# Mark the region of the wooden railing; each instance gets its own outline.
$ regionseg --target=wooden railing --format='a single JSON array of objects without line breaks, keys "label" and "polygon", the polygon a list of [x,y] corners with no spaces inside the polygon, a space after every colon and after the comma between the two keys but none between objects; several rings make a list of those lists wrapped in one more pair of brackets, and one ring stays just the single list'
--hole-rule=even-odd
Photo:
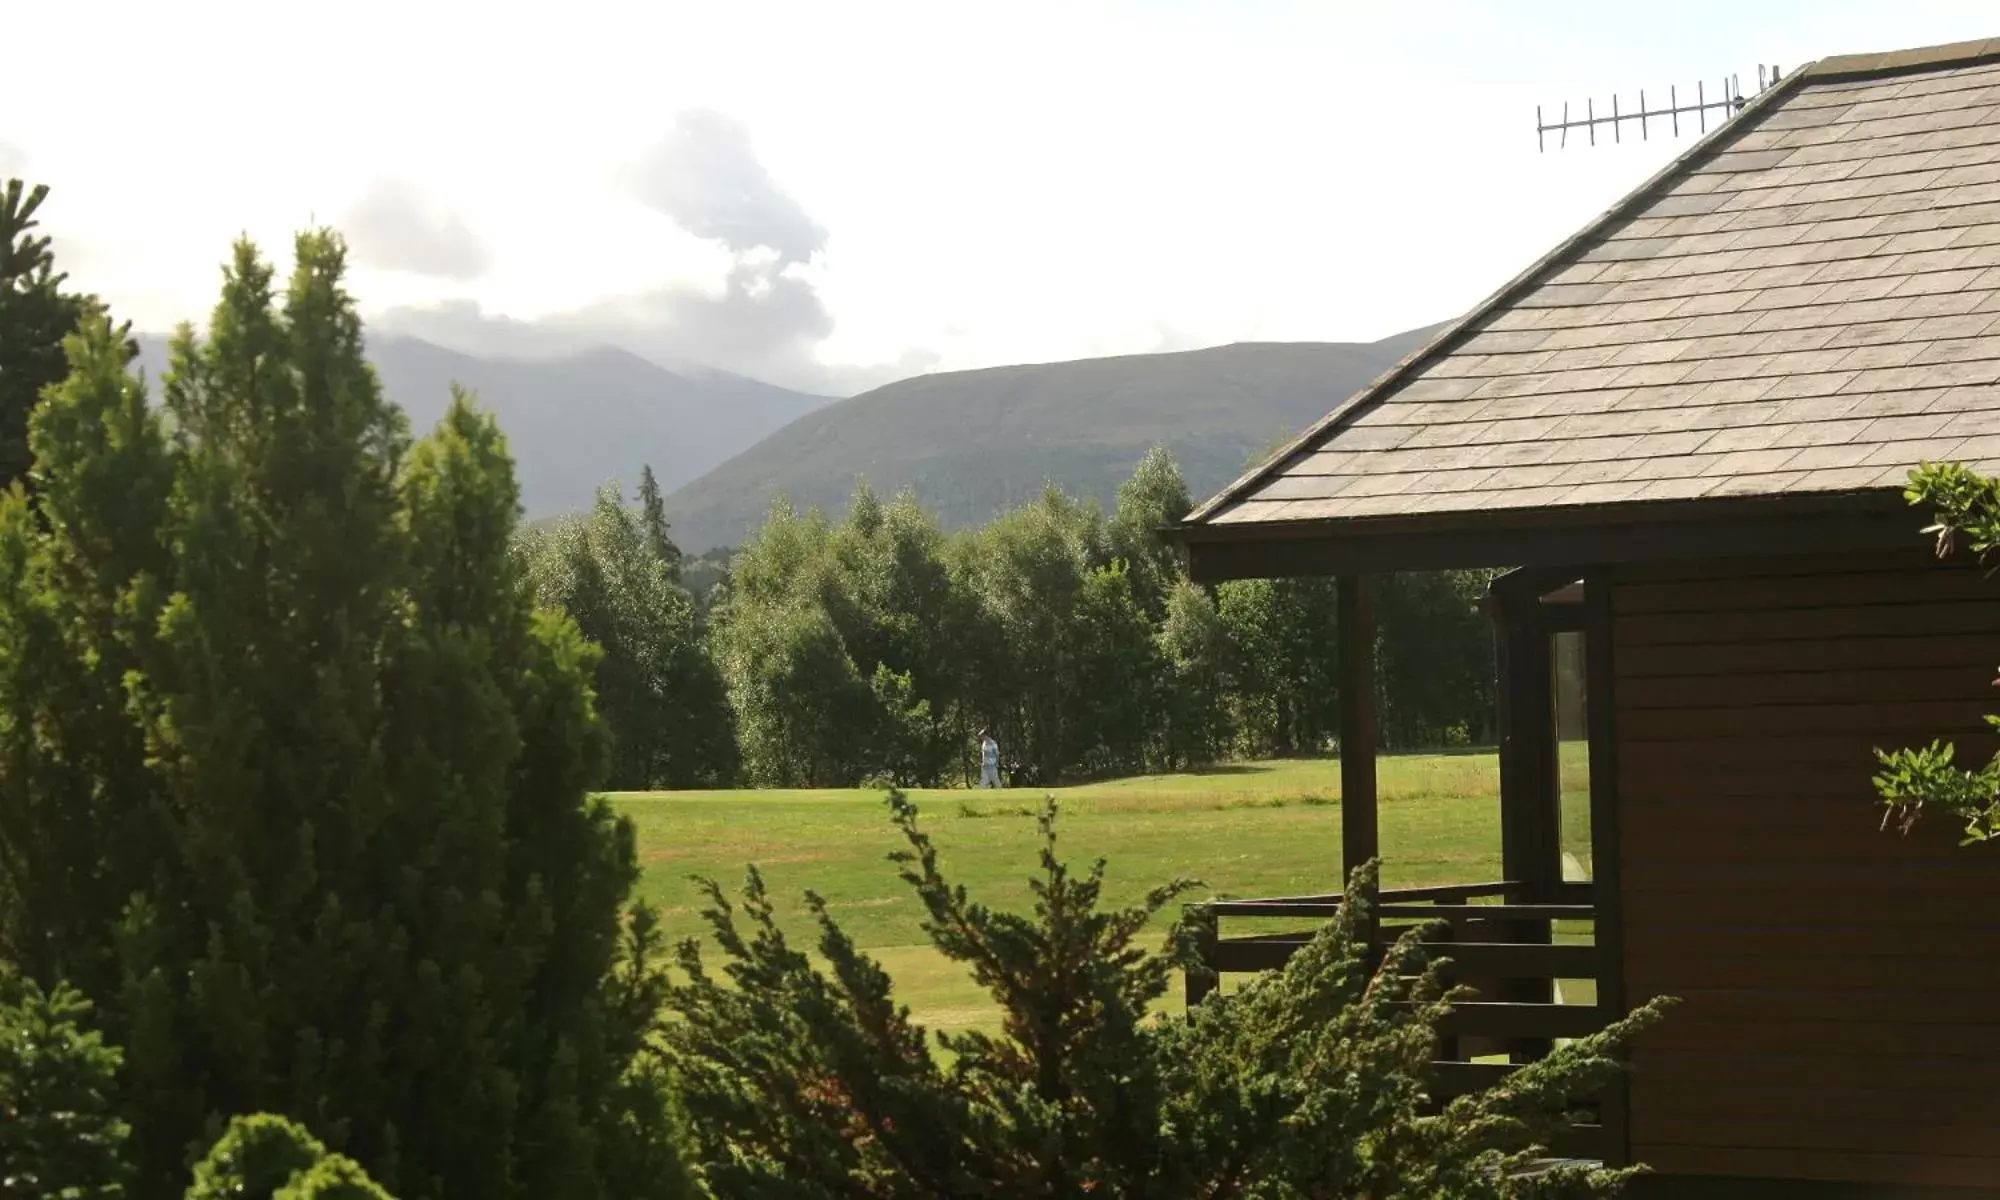
[{"label": "wooden railing", "polygon": [[[1594,994],[1600,971],[1599,948],[1579,926],[1594,928],[1596,912],[1589,883],[1565,883],[1537,894],[1524,883],[1498,882],[1382,890],[1374,914],[1371,940],[1378,952],[1413,928],[1428,928],[1423,944],[1433,959],[1447,959],[1446,981],[1473,989],[1471,998],[1458,1003],[1440,1026],[1440,1057],[1433,1063],[1432,1094],[1439,1102],[1493,1085],[1521,1065],[1546,1055],[1557,1041],[1595,1034],[1610,1022]],[[1187,906],[1197,922],[1205,971],[1187,974],[1187,1003],[1198,1004],[1219,986],[1222,974],[1275,970],[1314,935],[1315,927],[1221,937],[1224,919],[1275,919],[1322,924],[1337,912],[1343,898],[1337,894],[1208,902]],[[1553,1151],[1565,1157],[1603,1160],[1611,1156],[1604,1115],[1596,1098],[1579,1097],[1578,1110],[1586,1116]]]}]

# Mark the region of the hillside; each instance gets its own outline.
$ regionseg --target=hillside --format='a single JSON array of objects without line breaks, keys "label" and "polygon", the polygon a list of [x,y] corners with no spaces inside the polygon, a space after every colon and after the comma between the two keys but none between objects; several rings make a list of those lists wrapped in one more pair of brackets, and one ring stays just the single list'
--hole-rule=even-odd
[{"label": "hillside", "polygon": [[1300,430],[1426,341],[1436,326],[1369,343],[1244,343],[1196,351],[1129,356],[926,375],[888,385],[807,414],[671,495],[668,502],[677,538],[690,551],[740,543],[759,523],[775,495],[838,512],[860,475],[885,496],[908,486],[952,528],[971,525],[1037,494],[1047,478],[1106,502],[1151,444],[1163,443],[1175,454],[1197,500],[1235,479],[1251,456]]},{"label": "hillside", "polygon": [[[414,431],[425,432],[443,414],[454,381],[476,391],[482,406],[496,414],[515,454],[524,503],[531,520],[587,506],[600,482],[615,476],[631,489],[643,464],[651,464],[665,489],[682,485],[831,399],[787,390],[721,372],[672,372],[621,350],[604,348],[555,359],[482,358],[463,355],[406,335],[370,337],[368,351],[389,397],[406,409]],[[165,364],[165,338],[141,336],[141,360],[151,378],[158,381]]]}]

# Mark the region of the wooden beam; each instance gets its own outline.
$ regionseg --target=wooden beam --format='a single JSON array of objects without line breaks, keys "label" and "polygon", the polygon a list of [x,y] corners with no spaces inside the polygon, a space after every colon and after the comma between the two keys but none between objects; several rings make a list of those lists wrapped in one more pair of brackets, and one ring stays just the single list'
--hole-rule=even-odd
[{"label": "wooden beam", "polygon": [[1343,575],[1338,579],[1337,602],[1340,677],[1339,686],[1339,716],[1343,879],[1350,877],[1355,869],[1379,855],[1378,805],[1376,763],[1377,727],[1374,650],[1375,634],[1370,579],[1361,575]]},{"label": "wooden beam", "polygon": [[1597,912],[1595,906],[1584,904],[1533,904],[1406,905],[1402,904],[1384,904],[1377,914],[1385,918],[1416,919],[1435,918],[1441,920],[1455,919],[1462,921],[1496,921],[1593,920]]},{"label": "wooden beam", "polygon": [[[1625,982],[1621,833],[1618,786],[1612,571],[1598,568],[1586,576],[1585,615],[1589,809],[1591,820],[1592,881],[1595,886],[1597,915],[1593,933],[1600,960],[1597,971],[1597,1005],[1606,1025],[1628,1012]],[[1630,1164],[1629,1080],[1622,1075],[1606,1092],[1601,1118],[1608,1138],[1607,1161],[1613,1165]]]},{"label": "wooden beam", "polygon": [[1804,496],[1774,510],[1766,498],[1747,499],[1740,508],[1704,509],[1700,519],[1594,509],[1558,514],[1478,513],[1442,519],[1409,517],[1357,519],[1341,522],[1199,527],[1175,532],[1188,553],[1191,576],[1198,582],[1475,567],[1556,566],[1580,561],[1607,564],[1895,549],[1921,543],[1928,514],[1902,503],[1898,494],[1892,507],[1873,497],[1835,507]]},{"label": "wooden beam", "polygon": [[[1431,960],[1449,960],[1454,974],[1484,980],[1553,979],[1593,979],[1597,961],[1593,945],[1459,941],[1427,941],[1419,944]],[[1310,932],[1221,938],[1203,950],[1204,960],[1219,972],[1253,972],[1279,968],[1313,937]]]},{"label": "wooden beam", "polygon": [[1598,1008],[1587,1005],[1470,1002],[1455,1004],[1440,1021],[1439,1033],[1477,1035],[1500,1038],[1579,1038],[1598,1032],[1605,1026]]}]

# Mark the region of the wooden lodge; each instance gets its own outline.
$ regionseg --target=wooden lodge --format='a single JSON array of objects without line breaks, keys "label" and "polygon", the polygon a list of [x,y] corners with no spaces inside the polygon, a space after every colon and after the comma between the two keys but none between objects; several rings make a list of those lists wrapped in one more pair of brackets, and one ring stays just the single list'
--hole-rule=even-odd
[{"label": "wooden lodge", "polygon": [[[1957,824],[1932,815],[1907,836],[1882,831],[1873,750],[1952,738],[1968,764],[1996,749],[1982,715],[1999,708],[2000,578],[1932,555],[1901,489],[1918,464],[1949,459],[2000,472],[2000,40],[1817,62],[1786,79],[1445,333],[1201,508],[1176,532],[1198,581],[1317,574],[1340,578],[1342,847],[1348,868],[1378,853],[1369,577],[1386,571],[1507,567],[1492,588],[1502,704],[1502,880],[1384,894],[1385,932],[1424,918],[1450,922],[1449,958],[1482,992],[1455,1012],[1438,1072],[1439,1090],[1475,1088],[1659,993],[1682,1001],[1636,1048],[1633,1073],[1560,1152],[1653,1168],[1634,1196],[2000,1197],[2000,851],[1959,845]],[[1277,966],[1303,934],[1236,933],[1243,917],[1323,919],[1337,895],[1213,903],[1208,975],[1190,978],[1196,1001],[1225,973]],[[1397,847],[1379,848],[1393,880]]]}]

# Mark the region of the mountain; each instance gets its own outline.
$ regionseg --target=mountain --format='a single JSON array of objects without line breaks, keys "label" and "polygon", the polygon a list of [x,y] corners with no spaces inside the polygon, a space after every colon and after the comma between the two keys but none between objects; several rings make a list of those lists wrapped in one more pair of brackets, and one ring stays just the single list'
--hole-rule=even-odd
[{"label": "mountain", "polygon": [[860,476],[884,496],[910,486],[950,529],[974,525],[1039,493],[1046,478],[1107,503],[1151,444],[1164,444],[1174,453],[1197,502],[1239,476],[1252,456],[1295,434],[1428,340],[1442,327],[1432,326],[1371,343],[1242,343],[1207,349],[934,374],[900,381],[810,412],[670,495],[667,504],[677,540],[689,551],[739,544],[759,525],[775,496],[840,512]]},{"label": "mountain", "polygon": [[[642,465],[650,464],[668,491],[693,479],[803,415],[832,402],[831,398],[799,393],[721,372],[698,369],[671,371],[618,349],[602,348],[554,359],[471,357],[408,336],[370,336],[367,351],[388,396],[407,411],[414,433],[425,433],[445,411],[453,381],[477,393],[480,405],[496,415],[515,455],[524,504],[531,520],[589,506],[600,483],[615,477],[630,491],[636,485]],[[141,361],[151,379],[159,380],[166,361],[165,338],[141,335]]]}]

